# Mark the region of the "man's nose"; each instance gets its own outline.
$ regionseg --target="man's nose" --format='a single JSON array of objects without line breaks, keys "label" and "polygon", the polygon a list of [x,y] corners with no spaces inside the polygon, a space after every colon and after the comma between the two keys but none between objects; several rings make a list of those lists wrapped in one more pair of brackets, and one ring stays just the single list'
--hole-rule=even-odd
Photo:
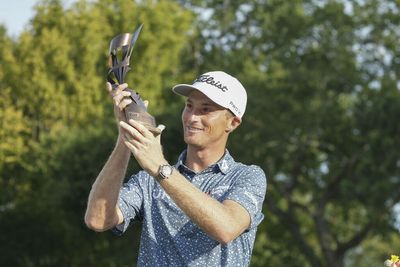
[{"label": "man's nose", "polygon": [[198,121],[199,119],[199,115],[200,115],[198,111],[197,113],[195,109],[191,110],[186,112],[186,117],[188,122]]}]

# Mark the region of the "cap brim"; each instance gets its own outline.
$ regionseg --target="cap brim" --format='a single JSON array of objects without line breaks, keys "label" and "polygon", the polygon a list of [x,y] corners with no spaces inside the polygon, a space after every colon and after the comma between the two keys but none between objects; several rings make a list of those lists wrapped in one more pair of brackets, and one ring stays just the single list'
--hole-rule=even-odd
[{"label": "cap brim", "polygon": [[177,94],[183,96],[188,97],[192,91],[196,90],[200,92],[216,104],[224,108],[227,108],[227,106],[223,103],[221,101],[217,101],[217,99],[211,97],[209,92],[208,91],[203,89],[204,88],[199,88],[193,85],[187,84],[179,84],[175,86],[171,89]]},{"label": "cap brim", "polygon": [[[182,96],[188,97],[191,92],[195,90],[196,90],[204,94],[212,101],[218,105],[229,110],[230,110],[224,103],[220,103],[215,100],[210,98],[207,94],[207,92],[202,92],[204,91],[192,85],[188,84],[178,84],[173,87],[172,90],[175,93]],[[241,116],[237,115],[232,111],[231,111],[233,114],[241,120]]]},{"label": "cap brim", "polygon": [[196,88],[198,87],[188,84],[180,84],[176,85],[172,88],[173,92],[177,94],[182,96],[189,97],[190,93],[195,90],[199,91],[216,104],[224,108],[228,108],[225,103],[222,102],[217,99],[211,97],[209,92],[208,91],[201,88]]},{"label": "cap brim", "polygon": [[180,84],[176,85],[172,88],[173,92],[179,95],[186,96],[186,97],[194,90],[199,90],[199,89],[191,85],[187,84]]}]

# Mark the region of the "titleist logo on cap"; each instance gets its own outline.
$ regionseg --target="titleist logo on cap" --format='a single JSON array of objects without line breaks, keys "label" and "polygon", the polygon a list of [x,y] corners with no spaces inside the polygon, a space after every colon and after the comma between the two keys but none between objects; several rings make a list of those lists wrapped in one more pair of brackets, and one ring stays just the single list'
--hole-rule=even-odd
[{"label": "titleist logo on cap", "polygon": [[194,82],[194,83],[199,82],[203,82],[211,85],[216,87],[224,92],[228,91],[228,88],[219,81],[215,81],[213,76],[207,75],[200,75]]}]

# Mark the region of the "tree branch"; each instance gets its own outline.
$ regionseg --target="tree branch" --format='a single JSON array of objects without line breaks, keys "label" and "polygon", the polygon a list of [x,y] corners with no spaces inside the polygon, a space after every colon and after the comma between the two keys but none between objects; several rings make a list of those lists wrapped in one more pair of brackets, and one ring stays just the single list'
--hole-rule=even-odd
[{"label": "tree branch", "polygon": [[321,267],[322,265],[318,258],[315,254],[314,251],[304,238],[300,231],[300,227],[293,213],[292,209],[289,208],[288,211],[284,211],[278,208],[274,201],[270,198],[268,198],[267,203],[271,211],[279,217],[281,222],[286,225],[293,236],[293,238],[298,244],[299,249],[303,251],[304,254],[310,263],[314,267]]},{"label": "tree branch", "polygon": [[365,225],[362,230],[361,230],[357,233],[350,239],[346,242],[342,243],[339,243],[337,248],[335,252],[335,254],[339,256],[343,256],[346,251],[360,244],[362,240],[366,237],[370,230],[372,225],[372,223],[369,223]]}]

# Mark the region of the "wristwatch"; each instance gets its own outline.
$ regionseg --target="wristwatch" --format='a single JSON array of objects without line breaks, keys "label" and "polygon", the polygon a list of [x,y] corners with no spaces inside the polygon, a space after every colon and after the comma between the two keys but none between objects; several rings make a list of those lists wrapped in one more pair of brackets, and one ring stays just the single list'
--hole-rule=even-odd
[{"label": "wristwatch", "polygon": [[159,171],[157,177],[160,180],[168,179],[169,177],[172,173],[174,169],[175,168],[168,164],[164,164],[166,165],[162,165],[159,167]]}]

